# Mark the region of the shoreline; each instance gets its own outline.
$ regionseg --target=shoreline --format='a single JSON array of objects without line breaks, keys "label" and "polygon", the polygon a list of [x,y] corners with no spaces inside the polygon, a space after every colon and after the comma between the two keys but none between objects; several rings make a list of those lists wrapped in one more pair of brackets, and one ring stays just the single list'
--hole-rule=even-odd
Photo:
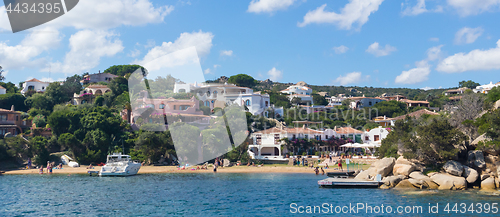
[{"label": "shoreline", "polygon": [[[221,168],[217,168],[217,173],[291,173],[302,174],[306,173],[315,174],[314,168],[283,165],[266,165],[262,167],[254,166],[236,166]],[[206,170],[193,170],[189,169],[181,170],[174,166],[142,166],[138,173],[139,174],[171,173],[189,173],[193,174],[198,173],[213,173],[213,167],[210,167]],[[86,169],[87,166],[83,166],[75,168],[64,166],[63,165],[63,169],[53,169],[52,174],[87,174],[88,171],[99,171],[101,167],[96,166],[92,169]],[[25,175],[34,174],[39,175],[39,169],[15,169],[13,170],[8,170],[2,175]],[[335,166],[333,169],[332,167],[324,170],[326,175],[327,171],[328,172],[338,171]],[[43,175],[47,174],[45,170]],[[321,175],[321,172],[318,174]]]}]

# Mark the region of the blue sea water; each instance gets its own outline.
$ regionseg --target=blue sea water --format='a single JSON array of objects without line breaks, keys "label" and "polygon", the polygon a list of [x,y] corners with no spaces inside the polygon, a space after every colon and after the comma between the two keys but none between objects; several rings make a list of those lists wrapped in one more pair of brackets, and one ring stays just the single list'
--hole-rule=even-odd
[{"label": "blue sea water", "polygon": [[[494,204],[500,202],[499,195],[474,190],[460,191],[412,191],[369,189],[327,189],[318,187],[317,181],[326,177],[312,174],[142,174],[130,177],[90,177],[86,175],[0,175],[0,216],[46,216],[69,215],[94,216],[270,216],[305,215],[316,216],[325,214],[345,216],[397,216],[499,216],[500,210],[495,213]],[[417,206],[422,206],[422,213],[394,213],[400,205],[403,210]],[[437,213],[429,213],[429,204],[434,206],[439,203]],[[316,207],[316,213],[308,214],[307,206]],[[361,204],[372,207],[372,211],[360,208]],[[467,205],[468,211],[464,212],[461,203]],[[389,205],[394,212],[390,214],[386,213]],[[448,214],[445,210],[446,204],[450,204]],[[457,202],[456,213],[452,208]],[[490,208],[486,215],[486,205]],[[479,213],[479,204],[483,212]],[[352,207],[356,208],[354,213]]]}]

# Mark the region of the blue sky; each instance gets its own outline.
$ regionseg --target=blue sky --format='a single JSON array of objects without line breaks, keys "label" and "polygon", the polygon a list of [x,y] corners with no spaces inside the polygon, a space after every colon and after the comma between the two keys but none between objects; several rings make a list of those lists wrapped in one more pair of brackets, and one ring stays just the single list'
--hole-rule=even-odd
[{"label": "blue sky", "polygon": [[274,81],[293,82],[303,81],[316,85],[329,85],[428,88],[453,87],[463,80],[473,80],[482,84],[500,81],[500,33],[497,23],[500,17],[500,0],[339,0],[333,1],[275,0],[207,1],[202,0],[176,1],[150,0],[82,0],[73,10],[59,18],[36,28],[12,34],[4,6],[0,10],[0,64],[7,72],[6,79],[15,83],[31,78],[58,80],[70,75],[87,72],[94,73],[116,64],[146,63],[154,58],[192,46],[196,46],[205,78],[210,79],[242,73],[248,74],[262,80],[269,78]]}]

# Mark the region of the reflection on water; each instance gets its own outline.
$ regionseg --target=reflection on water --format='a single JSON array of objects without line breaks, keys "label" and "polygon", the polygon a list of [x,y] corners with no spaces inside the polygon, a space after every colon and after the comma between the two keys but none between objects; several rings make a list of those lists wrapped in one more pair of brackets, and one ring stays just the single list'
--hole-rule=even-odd
[{"label": "reflection on water", "polygon": [[[311,174],[143,174],[130,177],[91,177],[84,175],[5,175],[0,177],[0,216],[27,215],[72,215],[76,214],[89,215],[118,215],[122,216],[139,215],[152,215],[167,216],[171,215],[200,216],[214,215],[235,216],[252,216],[259,215],[274,216],[291,214],[290,204],[295,203],[299,206],[320,206],[324,203],[334,206],[345,206],[351,204],[363,203],[370,206],[423,206],[425,213],[418,216],[432,216],[426,211],[429,204],[440,203],[440,214],[444,214],[442,205],[448,203],[491,203],[498,202],[498,191],[484,192],[475,190],[459,191],[411,191],[368,189],[326,189],[318,187],[317,181],[326,176],[318,176]],[[468,214],[476,217],[478,213]],[[356,214],[351,214],[359,217],[360,213]]]}]

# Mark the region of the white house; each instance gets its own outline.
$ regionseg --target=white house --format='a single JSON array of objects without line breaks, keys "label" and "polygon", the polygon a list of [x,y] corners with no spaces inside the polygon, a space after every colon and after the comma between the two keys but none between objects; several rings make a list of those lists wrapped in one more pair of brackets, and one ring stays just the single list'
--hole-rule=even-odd
[{"label": "white house", "polygon": [[[289,140],[302,139],[314,139],[320,141],[325,141],[335,137],[336,138],[341,138],[345,139],[349,138],[356,142],[363,143],[371,141],[372,140],[365,140],[371,137],[365,137],[366,133],[350,127],[342,127],[331,129],[316,130],[304,127],[288,128],[281,128],[276,127],[252,133],[251,138],[252,138],[251,143],[249,146],[248,152],[253,159],[268,160],[278,160],[283,159],[283,152],[295,151],[293,150],[287,150],[280,147],[285,144],[281,140],[287,137]],[[334,151],[332,147],[324,146],[316,146],[314,151]]]},{"label": "white house", "polygon": [[227,105],[233,104],[235,103],[241,106],[246,106],[249,112],[255,115],[266,115],[266,111],[270,106],[270,98],[268,94],[262,94],[259,92],[254,93],[251,88],[243,87],[239,87],[233,84],[220,84],[216,83],[206,84],[185,84],[175,83],[174,88],[174,93],[179,93],[188,92],[195,93],[203,103],[203,105],[213,109],[217,107],[223,108]]},{"label": "white house", "polygon": [[0,95],[5,94],[6,94],[6,88],[5,88],[1,86],[0,87]]},{"label": "white house", "polygon": [[44,82],[39,80],[35,78],[28,80],[23,83],[23,88],[22,86],[21,94],[25,95],[25,94],[30,91],[43,92],[41,93],[45,92],[46,88],[49,86],[50,82]]},{"label": "white house", "polygon": [[107,83],[118,76],[108,73],[101,73],[99,70],[99,73],[86,75],[84,76],[83,80],[80,81],[80,83],[85,84],[92,83],[105,82]]},{"label": "white house", "polygon": [[87,87],[78,94],[75,93],[73,97],[71,104],[75,105],[79,105],[87,103],[92,103],[95,98],[95,96],[99,96],[104,94],[105,93],[111,92],[111,89],[104,85],[90,85]]},{"label": "white house", "polygon": [[362,96],[364,97],[352,97],[347,99],[351,100],[350,104],[350,108],[353,109],[359,109],[367,107],[371,107],[380,102],[385,101],[387,100],[379,97],[366,97]]},{"label": "white house", "polygon": [[365,137],[364,141],[379,143],[379,142],[387,137],[389,133],[389,131],[381,126],[377,127],[379,128],[370,129],[372,130],[365,132]]},{"label": "white house", "polygon": [[500,86],[500,82],[499,82],[495,84],[494,85],[491,81],[490,84],[489,84],[478,86],[472,91],[475,93],[482,93],[486,94],[492,89],[495,87],[499,87]]},{"label": "white house", "polygon": [[306,86],[307,84],[304,82],[300,82],[295,85],[290,86],[286,89],[279,92],[283,93],[288,94],[288,98],[291,100],[296,97],[301,99],[302,101],[306,103],[313,104],[312,90],[311,88]]},{"label": "white house", "polygon": [[327,105],[332,106],[338,106],[342,105],[342,102],[347,99],[349,99],[344,95],[346,94],[339,94],[338,96],[334,96],[326,98],[326,100],[327,100],[329,104]]}]

